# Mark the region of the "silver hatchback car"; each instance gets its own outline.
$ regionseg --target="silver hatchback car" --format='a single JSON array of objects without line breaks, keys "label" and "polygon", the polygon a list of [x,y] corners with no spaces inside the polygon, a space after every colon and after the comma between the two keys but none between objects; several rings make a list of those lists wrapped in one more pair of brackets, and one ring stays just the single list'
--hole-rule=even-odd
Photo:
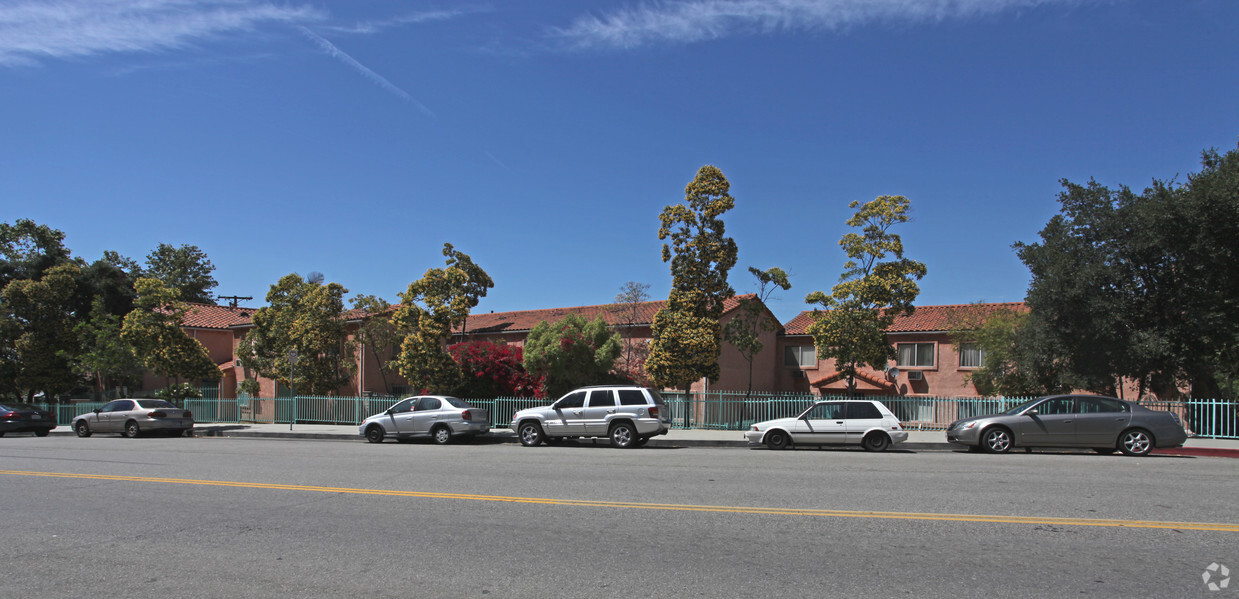
[{"label": "silver hatchback car", "polygon": [[417,396],[403,399],[388,410],[368,418],[359,425],[359,431],[370,443],[380,443],[387,437],[393,437],[400,441],[427,437],[439,444],[445,444],[456,437],[482,435],[490,431],[489,413],[485,410],[475,408],[462,400],[448,396]]},{"label": "silver hatchback car", "polygon": [[902,443],[908,439],[908,433],[903,429],[897,417],[880,402],[871,400],[818,401],[796,417],[757,422],[744,434],[750,446],[764,445],[771,449],[785,449],[793,445],[858,445],[868,451],[885,451],[893,444]]},{"label": "silver hatchback car", "polygon": [[1088,448],[1107,454],[1119,451],[1127,455],[1146,455],[1154,448],[1180,447],[1188,437],[1177,416],[1168,412],[1151,410],[1137,404],[1111,397],[1088,395],[1058,395],[1038,398],[999,414],[962,419],[952,423],[946,432],[947,442],[993,453],[1006,453],[1012,448],[1055,447]]}]

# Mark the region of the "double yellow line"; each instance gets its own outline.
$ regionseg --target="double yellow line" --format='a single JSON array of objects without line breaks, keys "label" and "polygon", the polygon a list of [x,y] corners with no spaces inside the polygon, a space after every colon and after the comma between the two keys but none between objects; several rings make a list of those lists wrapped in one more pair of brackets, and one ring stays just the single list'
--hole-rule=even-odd
[{"label": "double yellow line", "polygon": [[774,508],[600,501],[393,490],[351,488],[169,478],[0,470],[4,475],[210,486],[255,489],[335,493],[432,499],[443,499],[500,502],[575,507],[584,507],[791,516],[911,520],[954,522],[1075,526],[1186,530],[1220,532],[1239,532],[1239,524],[1127,520],[926,513],[835,510],[798,508]]}]

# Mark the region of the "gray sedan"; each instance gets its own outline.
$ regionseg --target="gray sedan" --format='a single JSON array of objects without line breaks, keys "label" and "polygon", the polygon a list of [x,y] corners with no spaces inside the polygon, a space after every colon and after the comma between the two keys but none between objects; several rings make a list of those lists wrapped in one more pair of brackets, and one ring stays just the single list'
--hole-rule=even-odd
[{"label": "gray sedan", "polygon": [[1177,416],[1168,412],[1151,410],[1134,403],[1110,397],[1087,395],[1057,395],[1035,399],[1000,414],[959,420],[951,424],[945,434],[948,442],[992,453],[1005,453],[1013,447],[1057,447],[1090,448],[1100,453],[1122,452],[1127,455],[1146,455],[1154,448],[1180,447],[1188,437]]},{"label": "gray sedan", "polygon": [[359,427],[359,431],[370,443],[380,443],[387,437],[395,437],[399,442],[419,437],[427,437],[439,444],[446,444],[456,436],[472,436],[485,434],[491,429],[487,410],[478,409],[455,397],[443,396],[421,396],[405,398],[386,411],[367,418]]},{"label": "gray sedan", "polygon": [[72,424],[74,430],[79,437],[88,437],[95,433],[119,433],[123,436],[133,438],[142,433],[156,431],[163,432],[175,436],[186,435],[192,431],[194,422],[191,412],[177,407],[168,401],[160,399],[120,399],[108,403],[100,408],[75,417]]}]

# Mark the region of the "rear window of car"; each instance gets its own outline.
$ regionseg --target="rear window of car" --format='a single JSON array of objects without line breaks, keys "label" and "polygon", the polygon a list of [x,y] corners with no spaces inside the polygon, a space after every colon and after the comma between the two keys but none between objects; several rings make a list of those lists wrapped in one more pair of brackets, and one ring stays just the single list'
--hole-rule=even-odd
[{"label": "rear window of car", "polygon": [[473,407],[458,398],[452,397],[443,398],[447,403],[456,408],[461,409],[470,409]]},{"label": "rear window of car", "polygon": [[140,408],[147,409],[170,408],[175,409],[176,405],[164,400],[139,400],[138,404]]},{"label": "rear window of car", "polygon": [[879,419],[883,416],[878,409],[872,403],[864,402],[854,402],[848,404],[848,419]]},{"label": "rear window of car", "polygon": [[647,405],[646,397],[643,391],[636,389],[622,389],[618,391],[620,401],[620,405]]}]

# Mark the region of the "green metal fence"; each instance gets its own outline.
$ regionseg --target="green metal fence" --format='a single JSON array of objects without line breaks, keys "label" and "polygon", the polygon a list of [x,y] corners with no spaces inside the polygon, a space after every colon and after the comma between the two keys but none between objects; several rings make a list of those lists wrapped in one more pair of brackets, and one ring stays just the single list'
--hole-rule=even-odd
[{"label": "green metal fence", "polygon": [[[307,396],[268,398],[257,397],[227,398],[204,394],[204,397],[183,400],[182,405],[193,412],[195,420],[201,423],[244,423],[357,425],[368,416],[385,411],[402,398],[391,396],[351,397]],[[675,428],[742,430],[759,421],[796,416],[815,401],[841,397],[821,397],[809,394],[784,394],[711,391],[686,396],[681,392],[662,392]],[[876,397],[871,398],[881,401],[899,418],[905,428],[913,430],[942,430],[958,419],[1001,412],[1031,399],[1027,397]],[[1168,411],[1177,415],[1189,431],[1199,437],[1239,439],[1239,403],[1229,400],[1190,399],[1173,401],[1143,400],[1137,403],[1154,410]],[[496,398],[463,398],[472,405],[487,411],[493,428],[507,428],[515,411],[531,407],[549,405],[550,399],[500,397]],[[103,401],[37,405],[56,414],[59,425],[68,426],[74,417],[101,407]]]}]

